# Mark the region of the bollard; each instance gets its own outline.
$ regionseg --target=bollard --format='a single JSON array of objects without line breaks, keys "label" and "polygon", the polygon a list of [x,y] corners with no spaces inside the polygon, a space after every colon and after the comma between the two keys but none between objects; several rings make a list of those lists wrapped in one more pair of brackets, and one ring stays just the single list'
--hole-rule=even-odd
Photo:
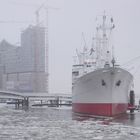
[{"label": "bollard", "polygon": [[133,90],[130,91],[130,96],[129,107],[128,108],[130,109],[130,113],[134,113],[135,107],[135,95]]},{"label": "bollard", "polygon": [[22,108],[27,109],[28,109],[29,105],[29,99],[30,98],[26,97],[22,100]]}]

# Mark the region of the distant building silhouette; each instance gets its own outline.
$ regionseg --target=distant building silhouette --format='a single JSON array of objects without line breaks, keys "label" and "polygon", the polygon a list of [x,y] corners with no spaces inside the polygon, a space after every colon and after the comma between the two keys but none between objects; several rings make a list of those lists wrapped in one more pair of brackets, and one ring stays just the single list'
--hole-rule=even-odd
[{"label": "distant building silhouette", "polygon": [[45,29],[44,27],[36,26],[29,26],[28,28],[24,30],[21,34],[21,46],[16,46],[12,45],[5,40],[1,41],[0,44],[0,89],[7,90],[17,91],[22,92],[48,92],[48,72],[47,72],[45,67],[47,67],[45,63],[46,56],[45,41]]}]

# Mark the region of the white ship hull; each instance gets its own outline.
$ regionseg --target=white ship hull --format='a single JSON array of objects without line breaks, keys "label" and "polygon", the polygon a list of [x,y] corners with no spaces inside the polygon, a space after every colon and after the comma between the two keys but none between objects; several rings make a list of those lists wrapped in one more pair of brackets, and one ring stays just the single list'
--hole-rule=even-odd
[{"label": "white ship hull", "polygon": [[111,68],[104,68],[91,72],[80,77],[76,81],[73,86],[73,101],[72,107],[74,112],[79,113],[81,113],[93,115],[108,116],[112,116],[117,115],[121,113],[125,113],[127,109],[129,101],[129,93],[131,89],[133,78],[133,76],[127,71],[123,69],[114,67],[109,67]]}]

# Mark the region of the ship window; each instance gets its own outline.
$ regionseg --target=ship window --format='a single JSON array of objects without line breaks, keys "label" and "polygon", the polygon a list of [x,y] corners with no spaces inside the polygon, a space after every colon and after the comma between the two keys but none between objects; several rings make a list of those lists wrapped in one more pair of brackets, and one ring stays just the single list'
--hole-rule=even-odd
[{"label": "ship window", "polygon": [[72,73],[73,76],[78,76],[79,75],[79,71],[75,71],[73,72]]},{"label": "ship window", "polygon": [[104,80],[102,80],[102,86],[105,86],[106,84]]},{"label": "ship window", "polygon": [[120,86],[121,82],[121,80],[119,80],[116,82],[116,86]]}]

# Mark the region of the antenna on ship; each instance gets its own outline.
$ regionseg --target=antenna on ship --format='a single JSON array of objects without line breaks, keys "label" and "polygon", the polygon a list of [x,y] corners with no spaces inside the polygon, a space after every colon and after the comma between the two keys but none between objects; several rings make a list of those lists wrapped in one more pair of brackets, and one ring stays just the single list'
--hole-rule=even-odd
[{"label": "antenna on ship", "polygon": [[112,47],[111,38],[110,39],[112,31],[115,27],[115,26],[113,22],[113,18],[111,16],[110,20],[109,18],[107,18],[105,11],[104,12],[102,16],[102,24],[98,24],[96,28],[96,38],[97,42],[96,43],[97,57],[98,67],[107,66],[108,66],[112,63],[112,59],[114,59],[113,61],[113,65],[115,64],[115,60],[111,54],[112,54],[111,47],[110,49],[111,45]]},{"label": "antenna on ship", "polygon": [[114,68],[115,65],[115,61],[116,63],[114,55],[114,46],[112,46],[112,60],[111,62]]},{"label": "antenna on ship", "polygon": [[[112,58],[111,62],[114,68],[116,61],[115,62],[114,50],[114,46],[112,46]],[[111,31],[113,31],[111,30],[115,28],[113,17],[112,16],[110,20],[112,25],[111,26],[110,32]]]},{"label": "antenna on ship", "polygon": [[83,52],[87,51],[87,46],[84,33],[82,31],[82,36],[84,43],[84,45]]}]

